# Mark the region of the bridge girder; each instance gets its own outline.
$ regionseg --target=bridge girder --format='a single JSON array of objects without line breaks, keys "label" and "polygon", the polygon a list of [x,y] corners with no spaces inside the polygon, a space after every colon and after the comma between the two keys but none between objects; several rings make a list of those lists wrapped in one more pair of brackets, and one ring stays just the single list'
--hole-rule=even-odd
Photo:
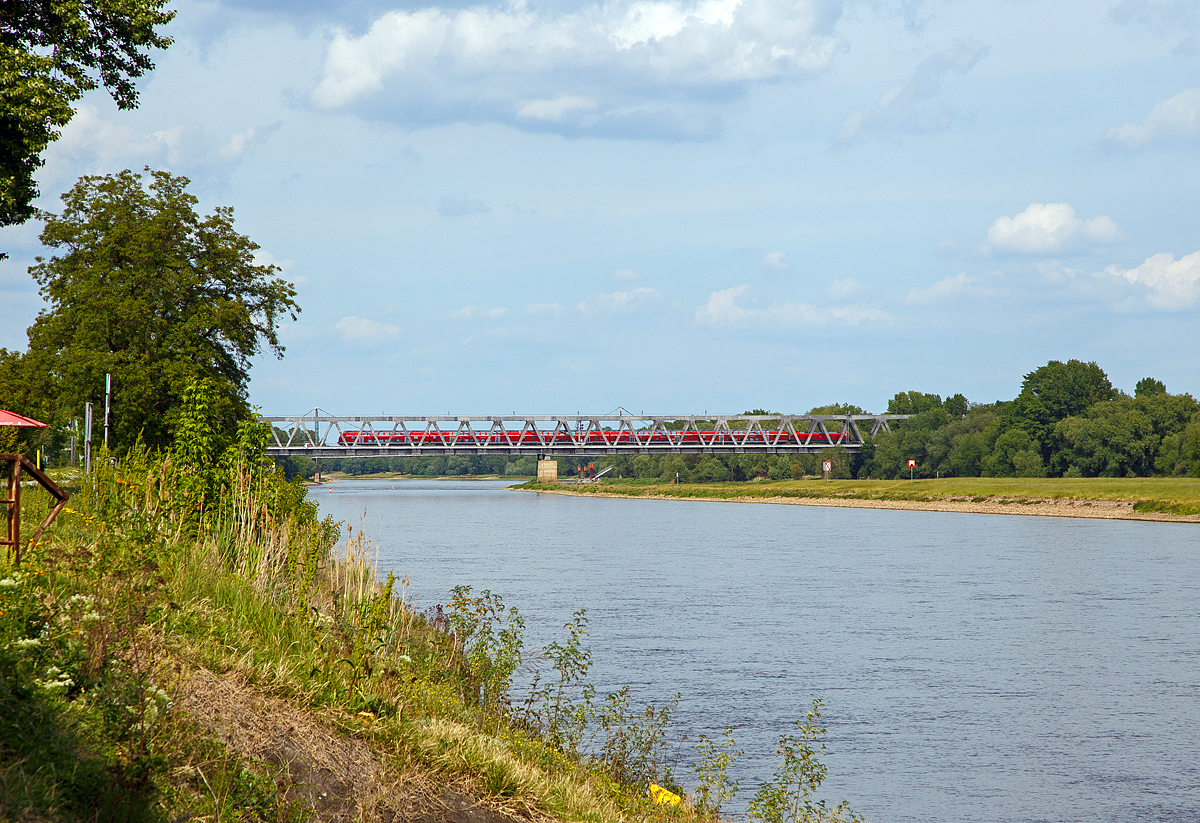
[{"label": "bridge girder", "polygon": [[261,419],[271,425],[270,456],[302,455],[317,458],[480,455],[545,456],[578,456],[696,454],[772,454],[821,453],[837,446],[855,453],[880,431],[890,431],[890,423],[908,415],[666,415],[336,416],[315,412],[298,416],[265,416]]}]

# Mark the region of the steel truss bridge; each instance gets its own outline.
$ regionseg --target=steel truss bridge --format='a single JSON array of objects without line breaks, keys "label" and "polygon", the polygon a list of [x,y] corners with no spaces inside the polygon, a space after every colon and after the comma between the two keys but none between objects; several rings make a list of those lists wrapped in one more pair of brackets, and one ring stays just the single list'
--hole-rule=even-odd
[{"label": "steel truss bridge", "polygon": [[818,453],[838,446],[855,453],[880,431],[890,431],[890,422],[907,418],[903,415],[657,415],[439,416],[336,416],[321,413],[319,409],[302,416],[263,416],[273,431],[267,454],[276,457],[300,455],[316,458],[471,455],[588,456],[631,454],[767,454]]}]

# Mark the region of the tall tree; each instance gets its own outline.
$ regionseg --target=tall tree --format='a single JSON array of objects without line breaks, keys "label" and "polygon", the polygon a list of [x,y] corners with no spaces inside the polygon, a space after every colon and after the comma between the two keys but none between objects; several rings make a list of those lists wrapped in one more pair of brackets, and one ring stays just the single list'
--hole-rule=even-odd
[{"label": "tall tree", "polygon": [[58,135],[58,130],[69,122],[73,114],[72,104],[103,83],[121,109],[135,108],[138,96],[133,81],[153,68],[148,50],[166,48],[172,40],[155,32],[174,17],[174,12],[162,10],[167,0],[4,0],[0,5],[0,226],[22,223],[34,214],[32,203],[39,193],[33,175],[43,163],[41,154]]},{"label": "tall tree", "polygon": [[203,219],[195,212],[196,198],[186,191],[188,179],[160,171],[151,173],[147,186],[143,176],[127,170],[115,175],[84,177],[62,197],[65,207],[61,215],[47,214],[41,242],[63,252],[30,268],[48,305],[30,327],[28,361],[37,365],[53,386],[63,419],[77,414],[85,401],[103,401],[105,372],[113,375],[114,420],[110,445],[123,449],[140,437],[149,445],[164,446],[171,440],[184,390],[195,381],[211,379],[220,417],[229,435],[249,410],[246,403],[250,358],[264,348],[282,357],[276,326],[286,314],[294,320],[299,310],[292,285],[276,276],[276,266],[255,264],[253,256],[259,245],[234,230],[232,208],[220,207]]}]

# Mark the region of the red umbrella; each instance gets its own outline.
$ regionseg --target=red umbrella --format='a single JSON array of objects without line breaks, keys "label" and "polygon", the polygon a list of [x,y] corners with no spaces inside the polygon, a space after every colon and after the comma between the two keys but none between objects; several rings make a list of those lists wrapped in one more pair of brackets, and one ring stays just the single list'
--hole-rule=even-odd
[{"label": "red umbrella", "polygon": [[49,425],[16,413],[0,409],[0,426],[44,427]]}]

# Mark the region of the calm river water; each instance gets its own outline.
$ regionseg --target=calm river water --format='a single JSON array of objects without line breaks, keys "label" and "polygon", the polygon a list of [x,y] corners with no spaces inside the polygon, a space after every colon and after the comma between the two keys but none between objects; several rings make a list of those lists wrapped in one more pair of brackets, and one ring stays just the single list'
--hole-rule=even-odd
[{"label": "calm river water", "polygon": [[323,510],[380,538],[380,569],[408,575],[421,607],[447,602],[449,588],[461,582],[500,593],[527,616],[527,650],[557,638],[576,607],[589,609],[594,682],[601,691],[629,684],[639,702],[661,702],[681,691],[677,776],[690,788],[695,735],[733,726],[746,755],[735,768],[742,785],[738,811],[773,769],[775,737],[818,696],[826,702],[829,777],[822,796],[850,804],[873,821],[1200,821],[1200,528],[1194,525],[768,505],[582,498],[508,491],[497,481],[353,481],[312,489]]}]

